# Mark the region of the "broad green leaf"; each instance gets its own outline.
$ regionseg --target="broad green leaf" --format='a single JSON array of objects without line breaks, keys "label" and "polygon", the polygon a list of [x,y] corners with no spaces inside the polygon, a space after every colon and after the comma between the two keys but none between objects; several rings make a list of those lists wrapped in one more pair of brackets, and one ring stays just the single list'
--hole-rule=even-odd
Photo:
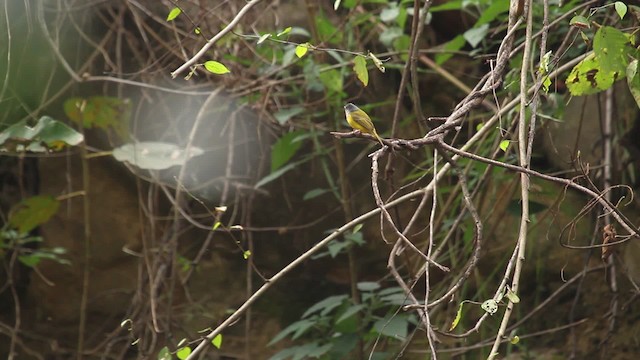
[{"label": "broad green leaf", "polygon": [[289,120],[295,116],[305,111],[305,108],[301,106],[296,106],[289,108],[280,110],[273,114],[276,119],[280,125],[283,125]]},{"label": "broad green leaf", "polygon": [[431,7],[429,11],[431,12],[435,12],[453,10],[461,10],[463,7],[463,0],[453,0],[451,1],[447,1],[440,5],[434,6]]},{"label": "broad green leaf", "polygon": [[22,201],[13,207],[9,216],[9,224],[18,230],[19,233],[24,234],[28,233],[40,225],[46,223],[58,211],[60,204],[58,200],[51,196],[40,195],[27,198]]},{"label": "broad green leaf", "polygon": [[222,344],[223,337],[222,334],[217,334],[211,341],[212,345],[218,349],[220,349]]},{"label": "broad green leaf", "polygon": [[510,141],[508,140],[502,140],[499,145],[499,147],[502,151],[506,152],[510,143]]},{"label": "broad green leaf", "polygon": [[187,358],[191,353],[191,348],[187,346],[188,347],[183,347],[177,350],[176,355],[177,356],[179,360],[180,359],[182,360]]},{"label": "broad green leaf", "polygon": [[204,67],[211,73],[220,75],[223,74],[230,73],[230,70],[223,64],[219,62],[211,60],[204,62]]},{"label": "broad green leaf", "polygon": [[322,42],[328,42],[334,44],[340,44],[343,36],[343,32],[339,31],[327,17],[322,14],[315,17],[315,22],[319,37]]},{"label": "broad green leaf", "polygon": [[188,155],[185,149],[174,144],[159,142],[140,142],[138,143],[129,143],[121,146],[113,150],[112,154],[116,160],[123,162],[125,161],[142,169],[155,170],[160,170],[167,169],[174,166],[179,166],[183,165],[192,158],[203,154],[205,151],[198,147],[192,146]]},{"label": "broad green leaf", "polygon": [[284,165],[294,156],[301,146],[303,142],[298,138],[304,131],[294,131],[296,132],[291,132],[284,135],[272,146],[271,159],[271,172],[273,173]]},{"label": "broad green leaf", "polygon": [[298,58],[301,58],[308,52],[309,46],[308,42],[303,44],[297,45],[295,49],[295,53]]},{"label": "broad green leaf", "polygon": [[461,302],[456,313],[456,315],[448,331],[450,332],[454,330],[457,326],[462,316],[462,310],[464,303],[465,302]]},{"label": "broad green leaf", "polygon": [[26,121],[19,122],[9,127],[0,133],[0,143],[3,149],[10,151],[25,151],[43,152],[49,149],[58,150],[67,145],[74,146],[80,144],[84,139],[83,135],[65,124],[53,119],[48,116],[43,116],[38,120],[37,124],[33,127],[28,126]]},{"label": "broad green leaf", "polygon": [[[395,26],[391,26],[382,31],[382,32],[379,37],[380,42],[384,44],[386,46],[390,46],[393,42],[396,39],[402,36],[404,33],[403,29],[400,28]],[[402,49],[406,51],[408,48],[406,49]]]},{"label": "broad green leaf", "polygon": [[369,77],[366,63],[366,59],[364,56],[358,55],[354,60],[354,65],[353,69],[361,83],[366,87],[368,84]]},{"label": "broad green leaf", "polygon": [[489,29],[489,24],[484,24],[477,27],[468,30],[462,35],[465,39],[473,48],[477,47],[487,34]]},{"label": "broad green leaf", "polygon": [[126,138],[128,123],[131,112],[131,102],[127,99],[123,100],[113,97],[96,96],[84,99],[76,97],[67,99],[64,104],[64,111],[68,118],[86,128],[97,128],[104,129],[111,128],[115,130],[122,138]]},{"label": "broad green leaf", "polygon": [[519,303],[520,301],[520,299],[510,288],[505,295],[505,298],[506,296],[508,300],[515,304]]},{"label": "broad green leaf", "polygon": [[627,12],[627,5],[620,1],[618,1],[614,3],[614,5],[615,9],[621,20],[622,19],[623,19]]},{"label": "broad green leaf", "polygon": [[182,12],[180,8],[176,7],[174,7],[169,13],[166,20],[169,21],[171,21],[178,17],[181,13]]},{"label": "broad green leaf", "polygon": [[639,108],[640,106],[640,76],[638,72],[638,59],[631,61],[626,70],[627,83],[631,93],[635,100]]},{"label": "broad green leaf", "polygon": [[593,42],[593,49],[598,63],[602,71],[606,73],[611,73],[615,72],[620,73],[624,72],[628,64],[628,58],[633,48],[630,41],[630,37],[626,34],[615,28],[607,26],[602,26],[595,34]]},{"label": "broad green leaf", "polygon": [[606,72],[602,70],[594,54],[592,53],[575,66],[570,73],[565,82],[571,94],[575,96],[579,96],[593,94],[607,89],[613,85],[613,83],[621,78],[617,72]]},{"label": "broad green leaf", "polygon": [[302,319],[304,320],[297,321],[291,324],[281,331],[269,342],[267,346],[270,346],[278,342],[286,337],[291,334],[293,337],[302,335],[305,331],[316,324],[316,320]]}]

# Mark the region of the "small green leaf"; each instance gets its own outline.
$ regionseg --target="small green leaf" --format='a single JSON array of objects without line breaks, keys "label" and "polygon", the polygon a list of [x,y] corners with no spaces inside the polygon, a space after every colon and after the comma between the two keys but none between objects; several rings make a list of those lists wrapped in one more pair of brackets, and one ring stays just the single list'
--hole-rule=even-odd
[{"label": "small green leaf", "polygon": [[279,110],[275,113],[273,115],[276,119],[280,125],[283,125],[289,120],[295,116],[299,114],[304,112],[305,108],[301,106],[295,106],[290,108]]},{"label": "small green leaf", "polygon": [[515,345],[515,344],[519,343],[520,339],[518,335],[514,336],[510,339],[510,343]]},{"label": "small green leaf", "polygon": [[325,193],[329,192],[329,190],[327,189],[313,189],[304,194],[303,199],[303,201],[309,200],[315,198],[324,194]]},{"label": "small green leaf", "polygon": [[159,351],[157,356],[157,360],[171,360],[172,358],[171,354],[167,347],[165,346]]},{"label": "small green leaf", "polygon": [[543,79],[542,84],[543,89],[547,94],[549,91],[549,89],[552,83],[552,82],[549,76],[545,76]]},{"label": "small green leaf", "polygon": [[354,65],[353,69],[361,83],[366,87],[368,84],[369,77],[366,63],[366,59],[364,56],[358,55],[354,60]]},{"label": "small green leaf", "polygon": [[213,225],[212,230],[214,231],[220,227],[222,225],[221,222],[217,221],[219,222],[217,222]]},{"label": "small green leaf", "polygon": [[273,172],[266,176],[256,183],[254,187],[257,189],[269,183],[278,178],[298,165],[298,163],[290,163],[286,165]]},{"label": "small green leaf", "polygon": [[58,211],[60,204],[54,197],[41,195],[42,196],[35,196],[25,199],[14,207],[10,213],[9,220],[9,224],[17,229],[20,234],[25,234],[48,221]]},{"label": "small green leaf", "polygon": [[481,308],[491,315],[495,314],[498,310],[498,306],[496,301],[492,299],[490,299],[485,301],[481,304]]},{"label": "small green leaf", "polygon": [[263,35],[258,39],[257,44],[258,45],[262,43],[270,37],[273,35],[269,33]]},{"label": "small green leaf", "polygon": [[485,124],[481,122],[482,123],[478,123],[476,126],[476,131],[477,131],[481,130],[484,126]]},{"label": "small green leaf", "polygon": [[294,131],[284,135],[272,146],[271,157],[271,171],[272,173],[284,165],[295,155],[302,145],[303,143],[300,138],[300,136],[304,131]]},{"label": "small green leaf", "polygon": [[614,5],[616,11],[621,19],[623,19],[627,12],[627,5],[620,1],[616,1]]},{"label": "small green leaf", "polygon": [[183,347],[177,350],[179,351],[176,352],[176,356],[181,360],[185,359],[190,355],[192,351],[190,347],[186,346],[188,347]]},{"label": "small green leaf", "polygon": [[217,74],[222,74],[229,73],[230,71],[226,66],[221,63],[216,61],[211,60],[205,62],[204,65],[205,68],[212,73]]},{"label": "small green leaf", "polygon": [[298,58],[302,58],[308,51],[309,47],[309,43],[305,43],[297,46],[296,45],[295,52],[295,53]]},{"label": "small green leaf", "polygon": [[510,288],[505,295],[509,301],[510,301],[515,304],[519,303],[520,301],[520,299]]},{"label": "small green leaf", "polygon": [[197,35],[201,34],[201,30],[200,27],[196,27],[194,30],[194,33]]},{"label": "small green leaf", "polygon": [[502,140],[499,145],[499,148],[505,152],[506,152],[507,149],[510,143],[510,141],[508,140]]},{"label": "small green leaf", "polygon": [[252,254],[250,250],[247,250],[243,252],[243,257],[246,261]]},{"label": "small green leaf", "polygon": [[458,324],[461,319],[462,314],[462,310],[464,303],[465,302],[461,302],[459,306],[455,317],[448,331],[450,332],[456,328]]},{"label": "small green leaf", "polygon": [[358,224],[353,228],[352,233],[354,233],[354,234],[358,232],[362,229],[363,225],[364,224],[360,223]]},{"label": "small green leaf", "polygon": [[573,17],[570,21],[569,25],[572,26],[582,29],[586,29],[590,28],[590,24],[587,18],[583,16],[579,15]]},{"label": "small green leaf", "polygon": [[363,292],[371,292],[380,289],[381,285],[377,282],[361,282],[357,283],[357,289]]},{"label": "small green leaf", "polygon": [[217,334],[211,341],[212,345],[218,349],[220,349],[222,344],[223,337],[222,334]]},{"label": "small green leaf", "polygon": [[436,63],[440,65],[447,61],[453,56],[453,52],[455,52],[463,48],[466,42],[465,38],[461,35],[457,35],[456,37],[446,43],[442,47],[442,51],[435,55],[435,59]]},{"label": "small green leaf", "polygon": [[182,12],[180,8],[176,7],[174,7],[169,13],[166,20],[169,21],[171,21],[178,17],[181,13]]},{"label": "small green leaf", "polygon": [[286,28],[277,34],[276,37],[280,37],[289,33],[292,31],[292,27],[288,27]]}]

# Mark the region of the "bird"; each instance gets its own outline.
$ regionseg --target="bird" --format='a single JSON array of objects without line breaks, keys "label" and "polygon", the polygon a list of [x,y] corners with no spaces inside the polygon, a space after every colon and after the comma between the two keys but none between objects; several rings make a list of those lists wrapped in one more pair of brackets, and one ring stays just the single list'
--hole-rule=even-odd
[{"label": "bird", "polygon": [[344,107],[347,123],[355,130],[357,130],[363,133],[366,133],[374,136],[383,147],[384,145],[381,139],[376,130],[370,117],[362,110],[352,103],[347,103]]}]

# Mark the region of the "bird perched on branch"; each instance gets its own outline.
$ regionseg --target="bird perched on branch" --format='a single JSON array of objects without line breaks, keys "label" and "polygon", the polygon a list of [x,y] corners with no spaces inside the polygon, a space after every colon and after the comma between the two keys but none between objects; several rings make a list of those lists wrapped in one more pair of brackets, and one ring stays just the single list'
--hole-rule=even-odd
[{"label": "bird perched on branch", "polygon": [[368,115],[362,110],[353,104],[348,102],[344,107],[347,123],[355,130],[372,135],[379,141],[382,146],[384,146],[381,138],[377,133],[372,121]]}]

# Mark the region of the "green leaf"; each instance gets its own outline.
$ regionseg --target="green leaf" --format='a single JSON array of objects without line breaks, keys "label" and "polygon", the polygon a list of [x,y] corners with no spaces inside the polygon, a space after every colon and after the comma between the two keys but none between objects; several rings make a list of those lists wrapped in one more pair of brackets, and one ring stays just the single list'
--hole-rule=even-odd
[{"label": "green leaf", "polygon": [[440,65],[442,64],[452,57],[454,52],[462,49],[466,42],[465,38],[461,35],[457,35],[457,36],[443,45],[442,49],[443,51],[435,55],[435,59],[436,63]]},{"label": "green leaf", "polygon": [[249,250],[247,250],[243,252],[243,257],[245,260],[249,259],[250,255],[251,257],[251,251]]},{"label": "green leaf", "polygon": [[131,112],[131,102],[127,99],[121,99],[113,97],[95,96],[96,97],[84,98],[75,97],[67,99],[64,103],[64,109],[65,113],[69,119],[81,125],[85,128],[96,128],[105,129],[109,128],[114,129],[121,138],[126,138],[128,130],[128,123]]},{"label": "green leaf", "polygon": [[263,35],[258,39],[257,44],[258,45],[262,43],[270,37],[273,35],[269,33]]},{"label": "green leaf", "polygon": [[572,26],[582,29],[586,29],[590,28],[590,24],[588,19],[586,17],[579,15],[578,15],[571,18],[569,25]]},{"label": "green leaf", "polygon": [[277,34],[276,37],[280,37],[284,35],[288,34],[292,31],[292,27],[288,27],[286,28]]},{"label": "green leaf", "polygon": [[168,348],[165,346],[159,351],[157,356],[157,360],[171,360],[172,358],[171,354]]},{"label": "green leaf", "polygon": [[196,35],[200,35],[201,33],[201,31],[200,27],[196,27],[194,30],[194,32]]},{"label": "green leaf", "polygon": [[278,342],[286,337],[291,334],[294,334],[291,336],[298,336],[302,335],[305,331],[311,327],[316,324],[316,320],[302,319],[304,320],[297,321],[291,324],[281,331],[269,342],[267,346],[270,346]]},{"label": "green leaf", "polygon": [[607,26],[602,26],[595,34],[593,42],[593,48],[598,63],[602,71],[606,73],[612,73],[616,72],[620,73],[624,72],[628,64],[628,58],[633,48],[630,41],[631,38],[626,34],[615,28]]},{"label": "green leaf", "polygon": [[357,283],[357,289],[363,292],[371,292],[380,289],[381,285],[377,282],[361,282]]},{"label": "green leaf", "polygon": [[349,318],[360,311],[361,310],[365,308],[365,304],[356,304],[358,305],[353,305],[346,309],[336,321],[336,325],[337,324]]},{"label": "green leaf", "polygon": [[626,70],[627,83],[631,93],[640,109],[640,76],[638,72],[638,59],[631,61]]},{"label": "green leaf", "polygon": [[58,211],[60,204],[58,200],[51,196],[40,195],[27,198],[25,199],[18,204],[14,206],[9,215],[9,224],[18,230],[19,233],[24,234],[28,233],[40,225],[48,221]]},{"label": "green leaf", "polygon": [[142,169],[153,170],[163,170],[175,166],[181,166],[186,164],[186,162],[192,158],[203,154],[204,150],[198,147],[192,146],[188,155],[185,149],[174,144],[159,142],[140,142],[138,143],[129,143],[121,146],[113,150],[112,154],[116,160],[123,162],[125,161]]},{"label": "green leaf", "polygon": [[395,339],[403,340],[407,338],[409,323],[407,317],[402,315],[397,315],[389,319],[381,319],[375,322],[373,326],[373,330],[378,333],[385,336],[391,337]]},{"label": "green leaf", "polygon": [[348,299],[348,295],[335,295],[326,298],[308,308],[302,316],[302,318],[305,318],[312,314],[317,313],[315,312],[320,312],[320,315],[327,315],[331,311],[342,304],[346,300]]},{"label": "green leaf", "polygon": [[330,191],[331,190],[325,189],[313,189],[304,194],[303,199],[303,201],[309,200],[315,198],[324,194]]},{"label": "green leaf", "polygon": [[291,132],[284,135],[272,146],[271,157],[271,171],[272,173],[287,163],[296,153],[300,149],[302,142],[299,138],[303,131],[294,131],[296,132]]},{"label": "green leaf", "polygon": [[177,350],[176,354],[177,358],[182,360],[187,358],[191,353],[192,352],[191,348],[187,346],[188,347],[183,347]]},{"label": "green leaf", "polygon": [[295,116],[305,111],[305,108],[301,106],[296,106],[289,108],[280,110],[273,114],[276,119],[280,125],[283,125],[289,120]]},{"label": "green leaf", "polygon": [[302,58],[308,51],[309,47],[309,43],[303,43],[305,44],[300,44],[296,46],[295,50],[295,54],[298,58]]},{"label": "green leaf", "polygon": [[620,1],[618,1],[614,3],[614,5],[615,9],[621,20],[622,19],[623,19],[627,12],[627,5]]},{"label": "green leaf", "polygon": [[489,24],[484,24],[477,27],[467,30],[463,35],[464,39],[475,49],[485,37],[487,35],[489,28]]},{"label": "green leaf", "polygon": [[592,53],[575,66],[570,73],[565,82],[570,93],[575,96],[587,95],[597,93],[611,87],[615,81],[620,79],[618,72],[606,72],[602,70],[594,54]]},{"label": "green leaf", "polygon": [[397,3],[391,2],[388,7],[382,10],[380,14],[380,20],[387,23],[393,21],[399,16],[400,12],[399,8]]},{"label": "green leaf", "polygon": [[499,147],[502,151],[506,152],[510,143],[510,141],[508,140],[502,140],[499,145]]},{"label": "green leaf", "polygon": [[476,22],[474,28],[484,24],[487,24],[496,19],[497,16],[501,14],[507,13],[509,9],[509,0],[495,0],[490,2],[490,6],[484,10],[483,10],[481,15]]},{"label": "green leaf", "polygon": [[505,295],[509,301],[510,301],[515,304],[519,303],[520,301],[520,299],[510,288],[506,293]]},{"label": "green leaf", "polygon": [[219,62],[211,60],[204,62],[204,67],[211,73],[220,75],[223,74],[230,73],[230,70],[223,64]]},{"label": "green leaf", "polygon": [[465,302],[461,302],[459,306],[455,317],[448,331],[450,332],[454,330],[456,328],[460,321],[462,316],[462,310],[464,303]]},{"label": "green leaf", "polygon": [[[23,151],[43,152],[49,149],[59,150],[66,145],[73,146],[77,145],[84,140],[83,135],[70,127],[48,116],[42,116],[34,127],[27,126],[26,121],[21,121],[9,127],[0,133],[0,144],[5,150],[12,151],[18,150]],[[43,143],[47,148],[42,147]]]},{"label": "green leaf", "polygon": [[218,349],[220,349],[222,344],[223,336],[222,334],[217,334],[211,341],[212,345]]},{"label": "green leaf", "polygon": [[336,94],[342,94],[343,90],[343,79],[341,73],[336,69],[330,69],[319,74],[319,79],[328,91],[329,93]]},{"label": "green leaf", "polygon": [[181,13],[182,12],[180,8],[176,7],[174,7],[169,13],[166,20],[169,21],[171,21],[178,17]]},{"label": "green leaf", "polygon": [[520,339],[519,336],[516,335],[514,336],[510,339],[510,343],[515,345],[515,344],[519,343]]},{"label": "green leaf", "polygon": [[[384,44],[386,46],[390,46],[393,42],[396,39],[404,35],[404,31],[401,28],[394,26],[387,28],[383,30],[379,37],[380,42]],[[406,51],[408,49],[404,48],[406,49],[401,49]]]},{"label": "green leaf", "polygon": [[358,55],[354,60],[354,65],[353,69],[361,83],[366,87],[368,84],[369,77],[367,68],[366,59],[364,56]]},{"label": "green leaf", "polygon": [[255,187],[256,189],[261,187],[280,177],[281,176],[298,165],[298,163],[291,163],[287,165],[282,167],[266,176],[256,183]]}]

